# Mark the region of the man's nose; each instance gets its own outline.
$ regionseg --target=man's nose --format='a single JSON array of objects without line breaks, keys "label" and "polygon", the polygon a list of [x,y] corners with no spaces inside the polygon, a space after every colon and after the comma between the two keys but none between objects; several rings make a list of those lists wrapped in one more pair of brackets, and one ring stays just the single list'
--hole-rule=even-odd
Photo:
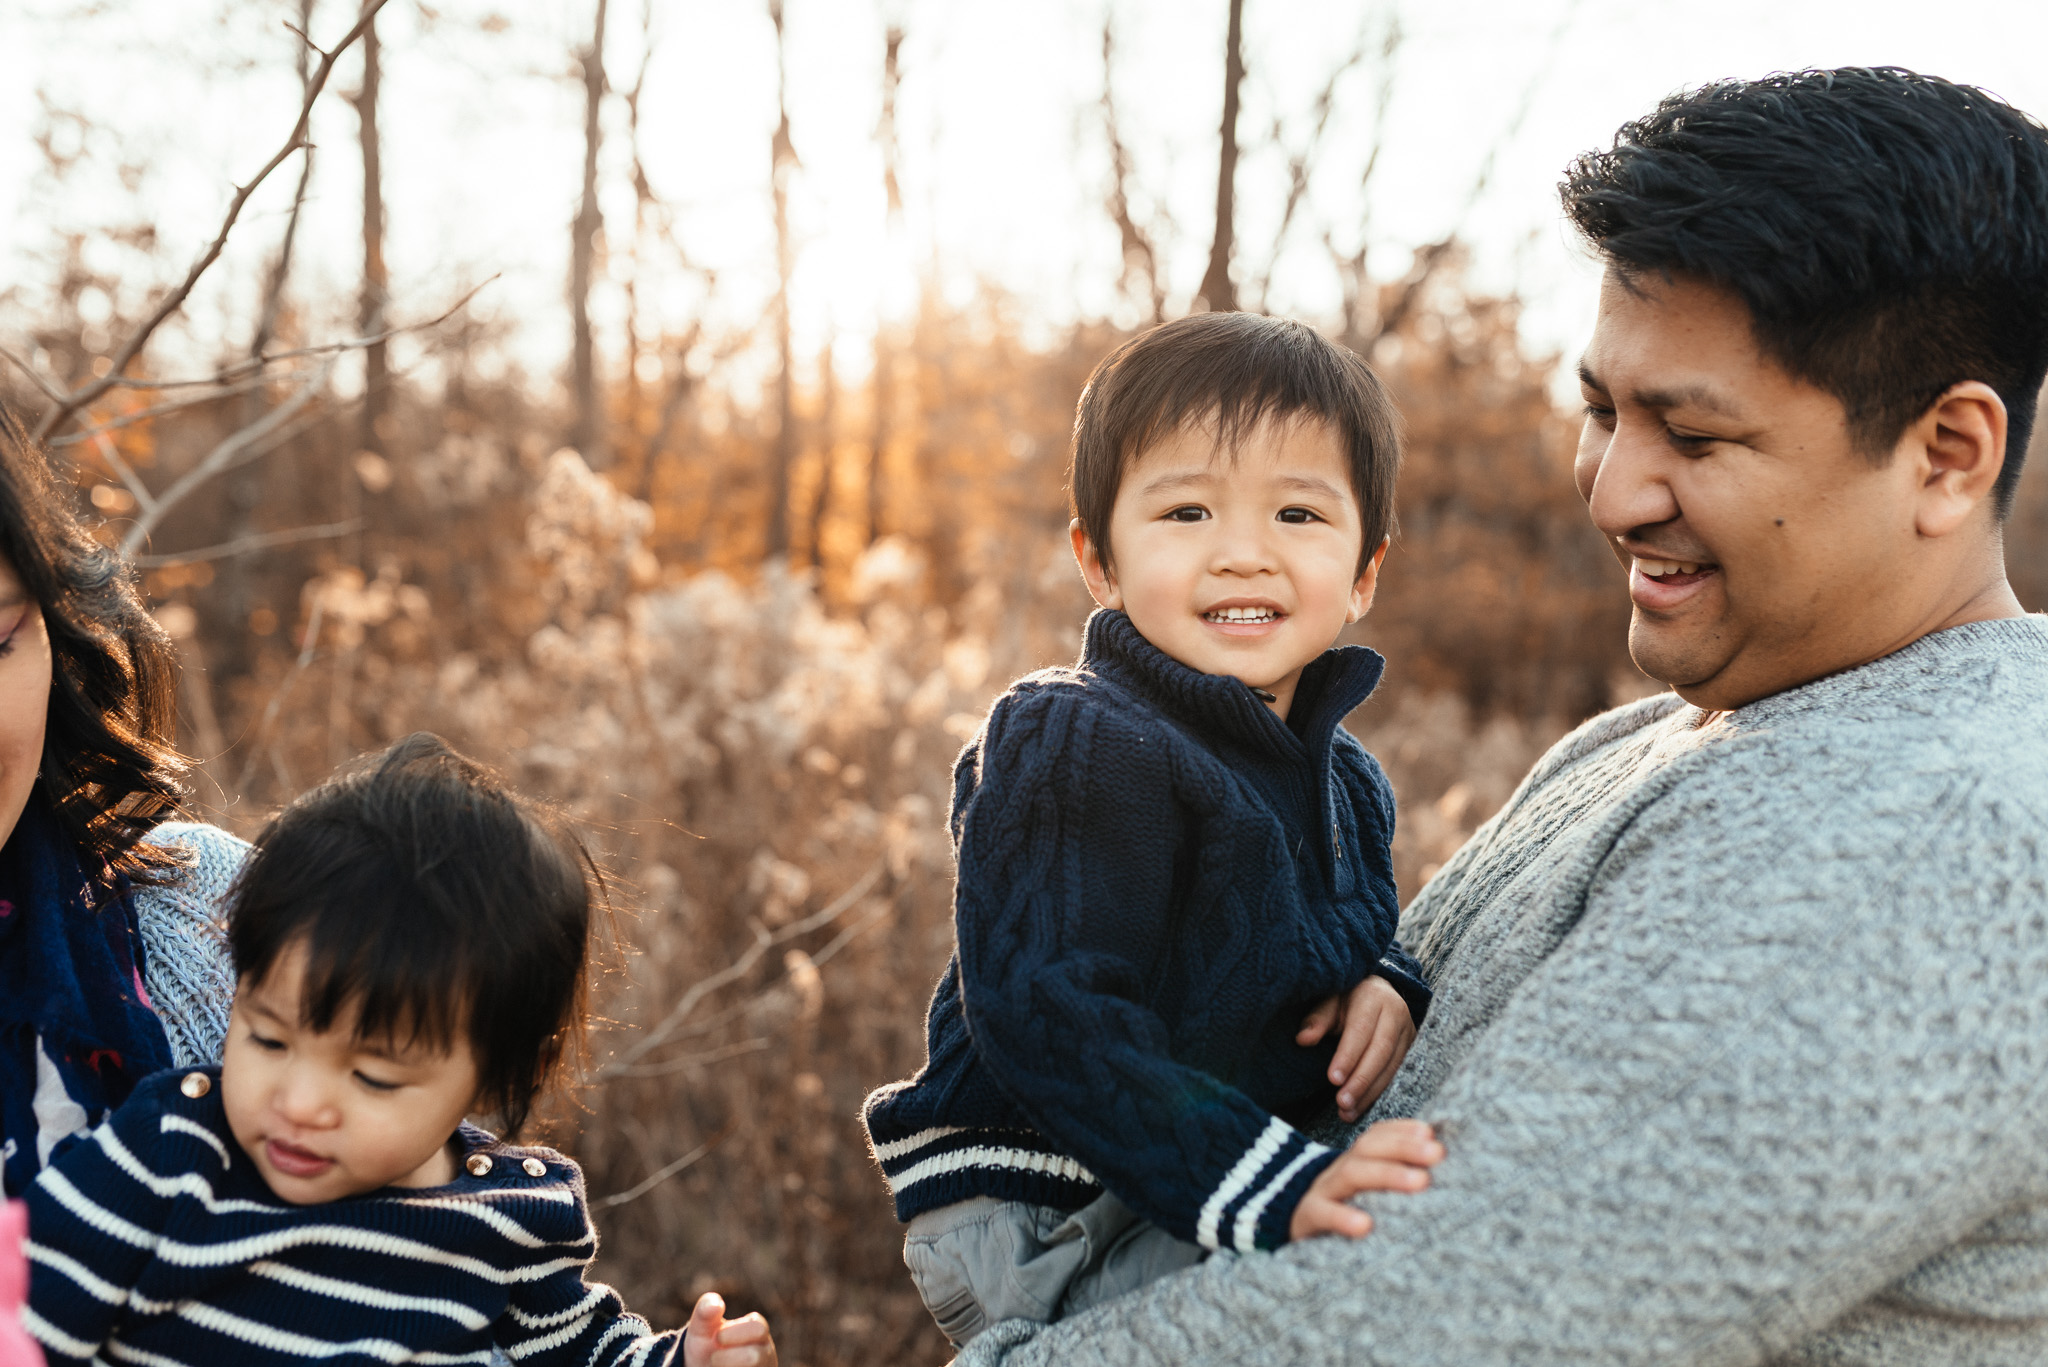
[{"label": "man's nose", "polygon": [[1668,462],[1676,457],[1662,443],[1654,423],[1623,419],[1610,435],[1590,426],[1581,443],[1575,473],[1582,495],[1586,498],[1593,523],[1609,538],[1621,537],[1638,528],[1671,522],[1682,512],[1668,480]]}]

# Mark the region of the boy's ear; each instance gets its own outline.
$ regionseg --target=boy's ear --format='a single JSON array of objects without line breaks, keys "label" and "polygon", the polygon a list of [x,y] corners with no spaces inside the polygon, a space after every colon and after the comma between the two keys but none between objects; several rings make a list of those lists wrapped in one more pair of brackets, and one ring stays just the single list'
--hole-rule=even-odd
[{"label": "boy's ear", "polygon": [[1091,596],[1098,605],[1106,609],[1121,608],[1121,594],[1116,585],[1113,576],[1104,566],[1096,546],[1088,536],[1080,518],[1070,521],[1070,540],[1075,558]]},{"label": "boy's ear", "polygon": [[1357,622],[1370,610],[1376,593],[1379,570],[1390,547],[1390,538],[1383,538],[1352,587],[1346,621]]}]

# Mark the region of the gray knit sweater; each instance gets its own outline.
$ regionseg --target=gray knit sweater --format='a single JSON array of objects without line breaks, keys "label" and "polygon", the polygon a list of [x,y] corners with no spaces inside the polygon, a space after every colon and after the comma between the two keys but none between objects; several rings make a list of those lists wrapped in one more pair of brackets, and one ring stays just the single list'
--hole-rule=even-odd
[{"label": "gray knit sweater", "polygon": [[1436,998],[1410,1058],[1374,1116],[1418,1115],[1437,1125],[1449,1152],[1429,1192],[1365,1197],[1378,1228],[1362,1242],[1323,1238],[1244,1258],[1223,1257],[1048,1330],[1010,1321],[973,1343],[962,1367],[1364,1364],[1940,1365],[2048,1363],[2048,616],[1954,627],[1868,666],[1768,698],[1712,723],[1668,694],[1596,718],[1562,741],[1408,910],[1401,929],[1436,983]]},{"label": "gray knit sweater", "polygon": [[235,984],[222,927],[227,893],[247,856],[249,845],[222,829],[203,823],[176,822],[158,825],[144,839],[176,853],[184,867],[179,877],[138,890],[134,900],[144,953],[146,987],[168,1037],[176,1066],[188,1067],[220,1061]]}]

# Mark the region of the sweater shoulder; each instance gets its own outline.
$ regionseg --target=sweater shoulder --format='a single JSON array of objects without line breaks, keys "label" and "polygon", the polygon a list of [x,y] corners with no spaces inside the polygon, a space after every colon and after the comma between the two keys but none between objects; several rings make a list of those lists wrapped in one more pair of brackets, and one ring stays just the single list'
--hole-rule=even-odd
[{"label": "sweater shoulder", "polygon": [[181,867],[163,882],[138,888],[133,899],[144,950],[146,985],[179,1067],[216,1063],[223,1047],[235,981],[222,928],[231,889],[247,858],[251,846],[221,828],[204,823],[176,822],[161,824],[143,836],[144,841],[174,855]]}]

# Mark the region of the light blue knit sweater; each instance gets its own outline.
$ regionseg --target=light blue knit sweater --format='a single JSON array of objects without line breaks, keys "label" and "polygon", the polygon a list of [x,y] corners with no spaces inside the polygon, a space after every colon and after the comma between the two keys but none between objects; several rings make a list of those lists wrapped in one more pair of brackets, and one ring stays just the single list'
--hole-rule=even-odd
[{"label": "light blue knit sweater", "polygon": [[248,844],[218,827],[201,823],[174,822],[159,825],[145,837],[148,843],[174,851],[184,863],[184,874],[166,884],[139,889],[134,899],[145,956],[145,985],[165,1029],[177,1066],[187,1067],[220,1061],[235,984],[222,925],[226,894],[248,854]]},{"label": "light blue knit sweater", "polygon": [[1400,929],[1437,986],[1427,1023],[1375,1116],[1417,1115],[1437,1125],[1449,1152],[1427,1193],[1366,1197],[1378,1227],[1360,1242],[1325,1237],[1246,1257],[1225,1256],[1047,1330],[1006,1321],[971,1344],[962,1367],[1297,1367],[1308,1364],[1403,1364],[1407,1367],[1730,1367],[1824,1363],[1884,1367],[2039,1367],[2048,1361],[2048,616],[1954,627],[1867,666],[1771,697],[1713,722],[1667,694],[1595,719],[1564,739],[1407,911]]}]

